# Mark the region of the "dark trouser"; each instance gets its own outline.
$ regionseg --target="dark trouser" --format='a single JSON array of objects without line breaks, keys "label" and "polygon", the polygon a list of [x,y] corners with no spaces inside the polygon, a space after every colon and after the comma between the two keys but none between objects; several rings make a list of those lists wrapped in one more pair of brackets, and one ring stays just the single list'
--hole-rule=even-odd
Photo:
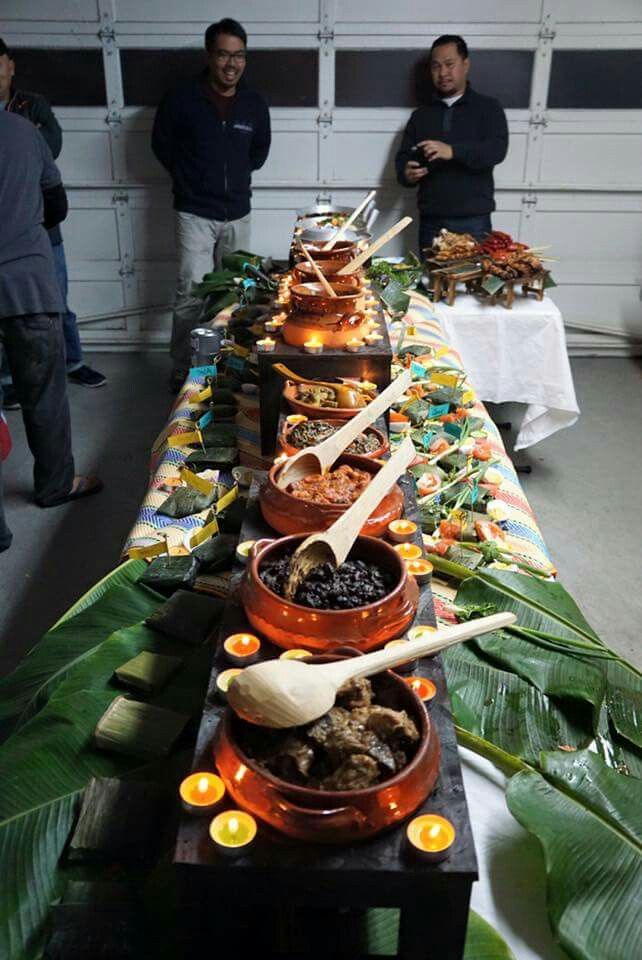
[{"label": "dark trouser", "polygon": [[[6,353],[13,375],[16,391],[21,405],[28,443],[34,459],[34,486],[36,502],[41,506],[52,506],[71,491],[74,475],[74,464],[71,448],[71,429],[66,387],[65,355],[62,323],[59,315],[35,314],[25,316],[0,319],[0,354]],[[0,491],[0,547],[9,545],[11,537],[5,522]],[[0,404],[2,400],[2,388],[0,383]]]},{"label": "dark trouser", "polygon": [[[62,316],[67,374],[73,372],[83,366],[83,357],[76,314],[70,310],[67,302],[68,292],[68,279],[64,243],[53,245],[52,250],[56,275],[65,307],[65,311]],[[6,356],[0,365],[0,382],[5,386],[13,383]]]},{"label": "dark trouser", "polygon": [[469,233],[480,242],[491,229],[491,221],[490,214],[460,217],[443,217],[420,213],[419,232],[419,246],[420,252],[432,245],[434,237],[444,228],[454,233]]}]

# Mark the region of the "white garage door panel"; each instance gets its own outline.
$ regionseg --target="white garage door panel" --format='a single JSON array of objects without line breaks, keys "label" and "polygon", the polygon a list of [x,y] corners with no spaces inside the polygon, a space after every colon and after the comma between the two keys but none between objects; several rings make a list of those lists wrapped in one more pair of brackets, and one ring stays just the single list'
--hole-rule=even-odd
[{"label": "white garage door panel", "polygon": [[270,255],[279,259],[288,257],[291,238],[296,215],[294,208],[290,210],[258,209],[255,204],[251,219],[250,250],[264,256]]},{"label": "white garage door panel", "polygon": [[64,144],[62,152],[57,162],[63,176],[63,180],[78,183],[106,182],[112,179],[112,170],[109,133],[93,131],[64,131]]},{"label": "white garage door panel", "polygon": [[605,212],[587,211],[549,212],[538,209],[534,231],[536,245],[552,245],[552,255],[562,260],[569,259],[578,260],[585,259],[589,262],[619,260],[624,256],[629,260],[637,260],[642,265],[642,233],[639,213]]},{"label": "white garage door panel", "polygon": [[394,166],[394,157],[401,141],[402,131],[393,133],[375,132],[337,132],[334,136],[334,163],[332,173],[334,179],[338,181],[361,182],[378,182],[382,180],[394,181],[396,177]]},{"label": "white garage door panel", "polygon": [[576,324],[587,323],[591,326],[598,326],[606,332],[612,332],[638,338],[642,337],[642,315],[638,287],[579,285],[564,285],[552,290],[551,295],[560,309],[566,321]]},{"label": "white garage door panel", "polygon": [[493,230],[495,229],[510,233],[514,238],[519,236],[521,212],[517,211],[503,210],[499,209],[491,214]]},{"label": "white garage door panel", "polygon": [[125,138],[125,171],[124,175],[126,179],[136,181],[156,181],[165,179],[169,182],[168,174],[153,154],[151,147],[151,130],[127,130]]},{"label": "white garage door panel", "polygon": [[495,168],[494,174],[496,185],[522,183],[524,179],[528,138],[527,133],[512,133],[510,137],[508,154],[503,162]]},{"label": "white garage door panel", "polygon": [[548,131],[544,137],[540,177],[540,183],[560,183],[569,182],[581,185],[633,185],[642,183],[642,134],[602,134],[598,132],[567,134],[557,134]]},{"label": "white garage door panel", "polygon": [[140,261],[163,260],[173,260],[175,256],[174,223],[174,212],[171,208],[168,197],[166,202],[164,197],[162,204],[146,206],[141,208],[132,208],[130,212],[131,218],[135,258]]},{"label": "white garage door panel", "polygon": [[365,6],[362,0],[337,0],[337,22],[360,24],[364,21],[373,22],[401,22],[426,24],[450,22],[527,23],[540,21],[540,3],[535,0],[450,0],[446,7],[438,0],[429,0],[419,3],[415,0],[398,0],[392,3],[388,0],[369,0]]},{"label": "white garage door panel", "polygon": [[214,4],[209,0],[189,0],[188,4],[175,2],[175,0],[116,0],[116,22],[182,22],[209,23],[229,14],[242,23],[273,21],[315,22],[318,18],[319,0],[279,0],[273,5],[258,3],[254,0],[235,0],[234,7],[224,11],[219,4]]},{"label": "white garage door panel", "polygon": [[94,22],[98,20],[98,3],[94,0],[3,0],[0,10],[3,21],[40,21],[44,20],[57,21],[67,21]]},{"label": "white garage door panel", "polygon": [[583,0],[556,0],[554,16],[561,23],[587,23],[634,22],[640,20],[640,0],[609,0],[608,4],[593,4]]},{"label": "white garage door panel", "polygon": [[115,209],[71,209],[62,227],[67,257],[78,261],[118,261],[120,257]]},{"label": "white garage door panel", "polygon": [[318,177],[317,143],[318,139],[317,132],[275,132],[273,136],[269,156],[264,166],[253,175],[253,183],[260,184],[267,181],[289,182],[294,186],[298,183],[314,180]]},{"label": "white garage door panel", "polygon": [[[112,282],[72,281],[69,285],[69,302],[78,316],[88,316],[120,310],[123,306],[122,284],[116,280]],[[118,319],[108,322],[108,329],[124,329],[124,320]]]}]

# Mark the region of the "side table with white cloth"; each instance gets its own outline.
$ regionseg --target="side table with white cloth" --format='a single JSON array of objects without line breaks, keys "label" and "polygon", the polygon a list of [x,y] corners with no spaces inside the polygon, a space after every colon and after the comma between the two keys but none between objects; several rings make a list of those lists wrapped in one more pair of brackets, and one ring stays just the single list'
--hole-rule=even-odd
[{"label": "side table with white cloth", "polygon": [[516,299],[512,309],[482,303],[472,295],[458,295],[455,304],[450,306],[440,302],[432,306],[447,340],[460,354],[469,379],[481,400],[494,403],[513,402],[526,404],[527,408],[515,442],[514,450],[527,448],[577,421],[579,411],[566,346],[562,314],[548,295],[541,301],[525,298]]}]

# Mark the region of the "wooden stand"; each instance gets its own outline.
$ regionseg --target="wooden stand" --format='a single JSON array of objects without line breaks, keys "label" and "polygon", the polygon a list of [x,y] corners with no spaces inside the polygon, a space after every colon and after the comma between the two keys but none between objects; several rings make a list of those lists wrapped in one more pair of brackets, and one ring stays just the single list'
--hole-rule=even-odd
[{"label": "wooden stand", "polygon": [[465,284],[466,293],[471,293],[474,288],[476,281],[482,277],[482,270],[475,263],[467,261],[453,261],[445,262],[432,259],[428,259],[427,264],[430,281],[433,291],[433,301],[438,302],[443,299],[451,307],[454,303],[456,298],[457,286],[460,282]]},{"label": "wooden stand", "polygon": [[536,300],[542,301],[544,296],[544,284],[547,276],[545,272],[534,276],[518,278],[505,281],[501,289],[495,294],[487,294],[479,284],[476,292],[493,307],[498,303],[507,309],[511,309],[520,287],[522,296],[534,295]]}]

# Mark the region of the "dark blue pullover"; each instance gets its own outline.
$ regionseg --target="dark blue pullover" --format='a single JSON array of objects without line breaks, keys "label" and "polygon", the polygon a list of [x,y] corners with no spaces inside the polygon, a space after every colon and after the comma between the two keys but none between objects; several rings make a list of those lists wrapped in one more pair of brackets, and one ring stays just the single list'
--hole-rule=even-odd
[{"label": "dark blue pullover", "polygon": [[268,155],[271,139],[270,120],[268,106],[259,94],[239,86],[225,121],[221,121],[217,108],[206,92],[207,73],[185,81],[164,97],[157,111],[152,134],[152,150],[172,177],[175,210],[197,214],[204,218],[222,221],[239,219],[250,211],[251,173],[263,165]]}]

